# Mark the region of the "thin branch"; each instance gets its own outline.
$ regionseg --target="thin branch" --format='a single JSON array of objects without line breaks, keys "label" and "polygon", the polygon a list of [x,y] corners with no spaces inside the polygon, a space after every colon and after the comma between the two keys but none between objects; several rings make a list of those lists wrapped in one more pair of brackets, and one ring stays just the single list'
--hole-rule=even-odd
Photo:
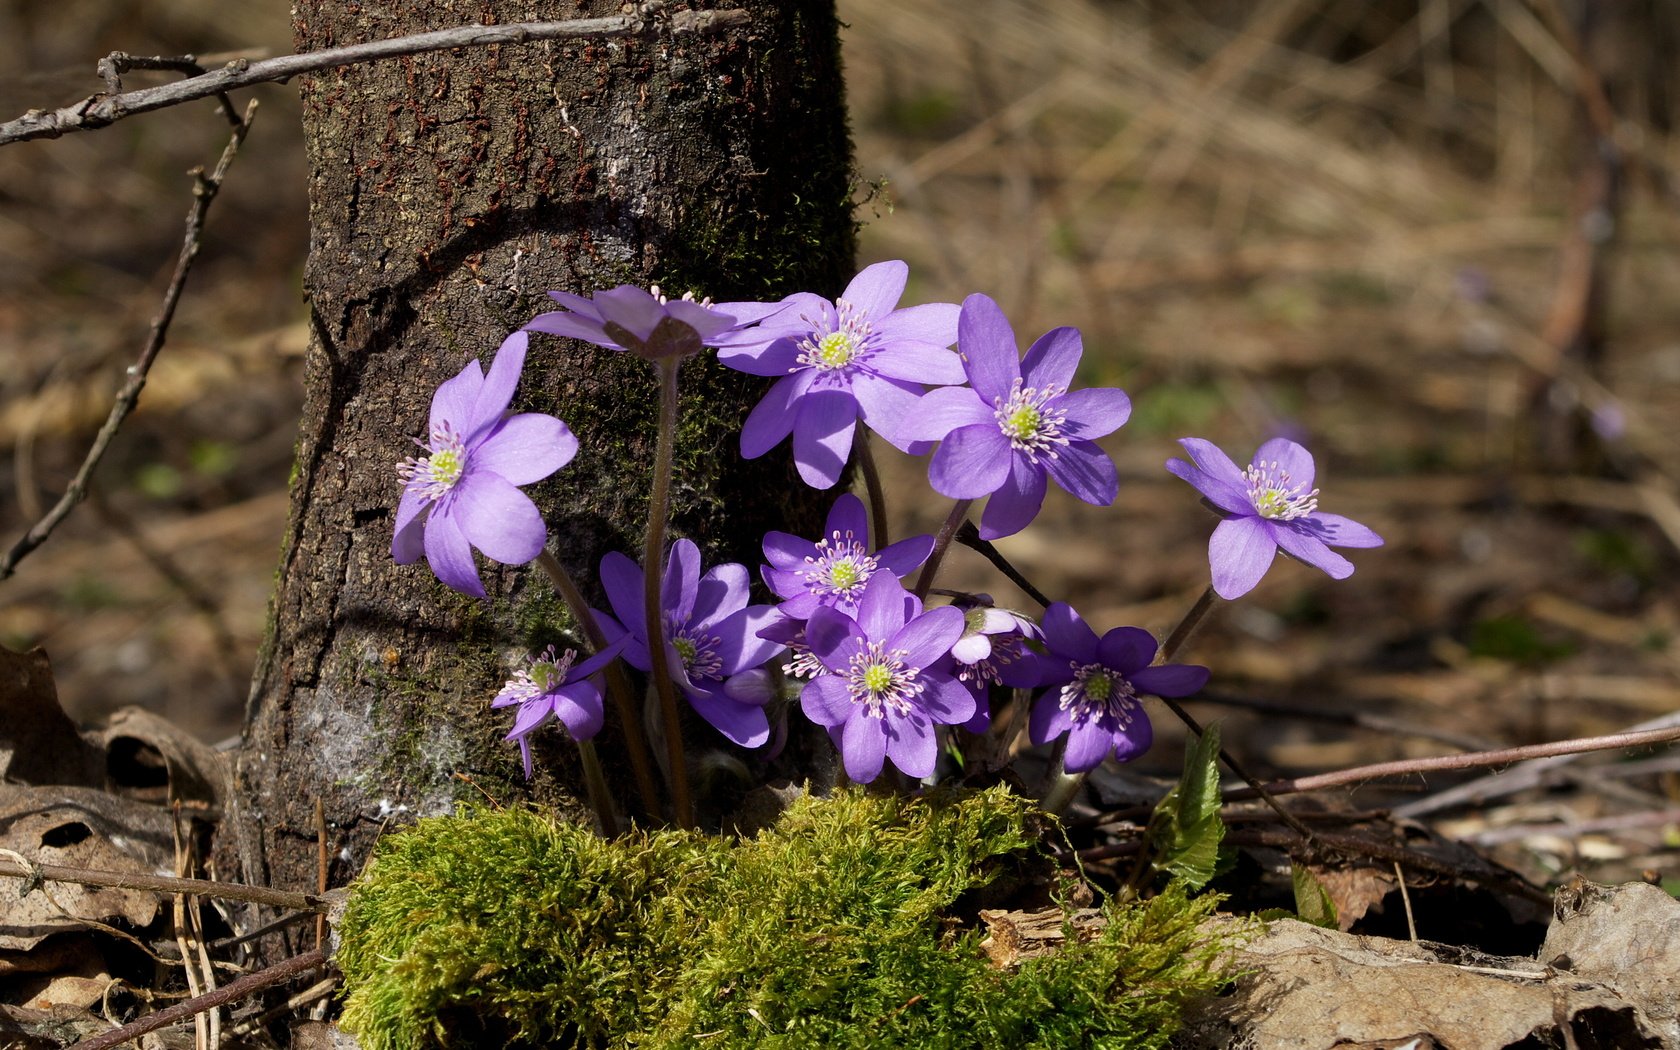
[{"label": "thin branch", "polygon": [[66,133],[98,129],[131,116],[265,82],[284,81],[299,75],[376,60],[459,48],[587,37],[629,37],[660,30],[676,33],[710,33],[749,22],[746,10],[678,11],[656,20],[646,17],[664,5],[644,4],[640,13],[603,18],[533,22],[494,26],[471,25],[251,62],[241,58],[220,69],[169,84],[117,94],[99,94],[54,111],[34,109],[0,126],[0,146],[32,139],[60,137]]},{"label": "thin branch", "polygon": [[978,552],[1028,596],[1042,607],[1047,608],[1051,603],[1050,599],[1037,588],[990,542],[981,538],[976,527],[965,518],[956,535],[956,541]]},{"label": "thin branch", "polygon": [[[1379,763],[1311,776],[1273,781],[1264,785],[1265,792],[1275,795],[1295,793],[1349,785],[1384,777],[1442,771],[1465,770],[1505,765],[1515,762],[1590,752],[1649,746],[1680,740],[1680,728],[1671,727],[1640,732],[1630,732],[1495,750]],[[1257,797],[1255,789],[1237,789],[1224,794],[1223,801],[1230,802]],[[1416,805],[1406,808],[1416,813]]]},{"label": "thin branch", "polygon": [[235,900],[299,911],[326,912],[332,903],[323,896],[210,880],[178,878],[134,872],[123,872],[41,863],[26,864],[0,857],[0,877],[25,879],[25,892],[44,881],[194,895],[216,899]]},{"label": "thin branch", "polygon": [[148,340],[135,364],[127,368],[127,380],[118,393],[108,418],[95,438],[81,466],[54,507],[0,558],[0,582],[12,575],[18,562],[43,542],[85,496],[89,482],[120,427],[136,405],[150,369],[164,343],[187,278],[200,247],[204,220],[227,172],[247,134],[257,105],[252,99],[241,122],[236,126],[213,172],[207,177],[201,169],[195,170],[194,200],[186,219],[186,231],[178,261],[158,313],[152,323]]},{"label": "thin branch", "polygon": [[238,979],[214,991],[181,1002],[128,1024],[74,1044],[68,1050],[108,1050],[203,1012],[235,1002],[282,983],[326,964],[326,952],[315,950]]}]

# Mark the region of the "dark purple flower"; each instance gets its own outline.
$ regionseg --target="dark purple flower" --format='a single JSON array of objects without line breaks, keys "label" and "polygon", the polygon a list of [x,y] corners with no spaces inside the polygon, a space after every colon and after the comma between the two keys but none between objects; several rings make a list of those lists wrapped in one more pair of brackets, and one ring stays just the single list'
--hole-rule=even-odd
[{"label": "dark purple flower", "polygon": [[980,594],[953,603],[965,616],[964,632],[952,649],[950,670],[976,699],[976,713],[962,728],[974,734],[985,733],[991,725],[990,686],[1032,687],[1038,684],[1035,656],[1026,646],[1026,640],[1043,638],[1038,625],[1022,615],[993,605],[988,595]]},{"label": "dark purple flower", "polygon": [[1341,580],[1355,571],[1352,563],[1328,548],[1332,546],[1363,548],[1382,546],[1383,539],[1369,528],[1342,516],[1318,511],[1314,461],[1308,450],[1288,439],[1275,438],[1262,445],[1246,470],[1239,468],[1220,449],[1204,439],[1188,438],[1179,441],[1193,461],[1169,460],[1165,468],[1198,489],[1225,518],[1215,529],[1208,545],[1213,588],[1222,598],[1235,599],[1255,587],[1271,564],[1278,549]]},{"label": "dark purple flower", "polygon": [[824,671],[802,688],[801,705],[808,718],[838,735],[845,768],[852,781],[869,782],[879,775],[886,757],[907,774],[920,779],[933,773],[939,748],[934,726],[961,724],[973,716],[974,699],[940,664],[963,631],[963,614],[949,605],[923,612],[921,602],[903,588],[895,576],[882,573],[870,582],[858,603],[855,618],[836,608],[819,607],[806,623],[806,639]]},{"label": "dark purple flower", "polygon": [[1064,768],[1072,774],[1089,770],[1111,756],[1122,762],[1145,752],[1152,742],[1152,726],[1137,696],[1141,693],[1177,698],[1193,694],[1204,686],[1210,674],[1206,668],[1188,665],[1150,666],[1158,649],[1154,637],[1136,627],[1115,628],[1099,638],[1070,606],[1056,601],[1047,609],[1042,622],[1047,655],[1039,657],[1039,685],[1049,687],[1038,699],[1030,716],[1030,740],[1040,745],[1067,733]]},{"label": "dark purple flower", "polygon": [[1075,328],[1056,328],[1038,339],[1021,360],[1012,328],[995,301],[978,293],[964,300],[959,321],[959,345],[971,386],[936,389],[923,397],[901,433],[912,439],[943,440],[930,465],[930,484],[943,495],[961,500],[990,496],[978,529],[983,539],[995,539],[1017,533],[1035,517],[1045,496],[1047,476],[1079,499],[1099,506],[1113,503],[1119,480],[1113,463],[1093,440],[1121,427],[1130,415],[1130,400],[1123,391],[1107,387],[1069,391],[1082,353],[1081,335]]},{"label": "dark purple flower", "polygon": [[492,707],[497,708],[519,704],[514,726],[506,739],[519,741],[526,779],[532,776],[532,761],[528,735],[551,715],[560,721],[575,741],[588,740],[597,734],[605,723],[599,672],[619,654],[624,640],[620,639],[578,665],[575,651],[570,649],[558,655],[552,644],[541,654],[530,657],[528,665],[518,670],[493,700]]},{"label": "dark purple flower", "polygon": [[[750,579],[747,568],[735,563],[719,565],[702,575],[700,553],[694,542],[681,538],[670,547],[661,592],[668,665],[673,679],[698,713],[727,738],[744,747],[758,747],[769,739],[769,726],[764,707],[774,696],[774,683],[763,665],[784,647],[756,635],[775,618],[774,606],[747,604]],[[602,559],[601,580],[617,619],[599,612],[602,629],[611,637],[628,634],[623,658],[641,671],[652,670],[646,637],[643,570],[627,556],[613,551]]]},{"label": "dark purple flower", "polygon": [[742,327],[783,309],[781,304],[731,303],[714,306],[709,300],[695,301],[691,294],[671,301],[655,286],[647,290],[631,284],[595,293],[592,299],[558,290],[548,294],[564,309],[539,315],[524,327],[528,330],[583,340],[602,346],[629,351],[647,359],[687,357]]},{"label": "dark purple flower", "polygon": [[895,310],[906,283],[909,267],[899,260],[871,265],[855,276],[839,299],[832,303],[812,293],[797,293],[782,301],[787,308],[763,320],[757,327],[719,342],[718,358],[724,365],[756,375],[780,377],[745,420],[740,450],[747,459],[760,457],[792,434],[795,463],[804,482],[819,489],[835,485],[849,457],[858,418],[899,448],[909,447],[899,435],[901,422],[913,411],[924,385],[963,382],[962,362],[948,347],[956,338],[958,308],[953,304],[928,304]]},{"label": "dark purple flower", "polygon": [[562,421],[542,413],[511,414],[507,411],[522,369],[529,337],[518,331],[504,340],[486,377],[476,359],[438,388],[432,399],[426,457],[406,459],[396,470],[405,485],[396,514],[392,552],[398,564],[410,564],[424,554],[436,577],[454,589],[480,598],[486,595],[471,554],[475,546],[494,561],[521,565],[535,558],[547,540],[546,528],[536,505],[516,487],[540,481],[570,462],[578,450],[578,441]]},{"label": "dark purple flower", "polygon": [[777,608],[783,615],[804,621],[819,606],[833,606],[851,613],[867,584],[875,574],[885,571],[902,580],[924,562],[932,551],[933,537],[924,535],[902,540],[876,552],[868,545],[868,521],[864,505],[856,496],[846,492],[835,501],[826,519],[823,536],[814,542],[775,530],[765,535],[762,546],[769,565],[761,567],[761,574],[769,588],[785,600]]}]

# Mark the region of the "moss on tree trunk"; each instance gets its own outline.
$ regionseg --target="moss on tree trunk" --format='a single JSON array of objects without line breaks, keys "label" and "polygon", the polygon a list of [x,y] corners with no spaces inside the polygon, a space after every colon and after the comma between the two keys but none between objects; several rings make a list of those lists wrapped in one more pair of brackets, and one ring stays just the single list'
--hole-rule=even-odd
[{"label": "moss on tree trunk", "polygon": [[[354,874],[390,812],[439,813],[467,794],[509,801],[530,796],[577,811],[575,755],[542,733],[537,780],[526,786],[489,701],[509,672],[511,654],[553,639],[565,620],[544,577],[480,561],[492,599],[481,603],[445,589],[423,565],[396,566],[388,553],[399,487],[393,468],[424,432],[431,392],[472,358],[489,359],[504,336],[550,305],[544,292],[651,282],[721,298],[776,298],[802,288],[836,295],[852,272],[851,166],[832,3],[749,1],[749,24],[723,32],[463,49],[348,68],[300,80],[310,172],[311,231],[306,293],[314,333],[289,523],[273,600],[271,632],[252,692],[222,857],[248,880],[310,888],[317,879],[315,801],[324,804],[335,884]],[[628,356],[538,335],[514,407],[563,417],[583,443],[574,463],[530,491],[550,521],[550,548],[594,592],[595,567],[605,550],[636,551],[645,521],[657,393],[651,369]],[[756,538],[769,527],[818,528],[824,499],[799,485],[784,453],[746,464],[736,454],[738,428],[766,382],[699,360],[683,366],[683,420],[677,454],[674,531],[697,540],[710,559],[756,560]],[[618,14],[618,4],[411,3],[301,0],[293,6],[299,51],[461,24]],[[609,720],[602,751],[611,764],[619,729]],[[628,775],[609,764],[608,774],[629,794]]]}]

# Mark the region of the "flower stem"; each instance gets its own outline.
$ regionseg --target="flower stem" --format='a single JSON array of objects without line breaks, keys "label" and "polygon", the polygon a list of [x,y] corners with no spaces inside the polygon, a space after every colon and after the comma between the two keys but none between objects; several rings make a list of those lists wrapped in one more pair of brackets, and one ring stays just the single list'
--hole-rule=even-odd
[{"label": "flower stem", "polygon": [[1066,739],[1065,735],[1054,744],[1052,760],[1041,805],[1044,811],[1060,815],[1071,803],[1086,779],[1087,773],[1071,774],[1066,771],[1064,761],[1065,757]]},{"label": "flower stem", "polygon": [[612,804],[611,793],[606,781],[593,740],[577,741],[587,790],[591,806],[595,811],[599,825],[599,831],[603,838],[616,838],[619,832],[618,822]]},{"label": "flower stem", "polygon": [[643,562],[646,629],[652,679],[659,698],[664,725],[674,816],[680,828],[694,828],[695,822],[675,686],[668,667],[661,595],[664,572],[663,558],[678,411],[678,357],[655,361],[660,389],[658,436]]},{"label": "flower stem", "polygon": [[[1200,595],[1168,637],[1158,652],[1155,663],[1160,664],[1169,661],[1187,641],[1213,607],[1217,595],[1210,584]],[[1292,814],[1286,810],[1228,750],[1221,745],[1218,753],[1220,760],[1269,806],[1285,824],[1302,836],[1308,844],[1317,842],[1313,833]],[[1161,696],[1160,699],[1198,739],[1204,734],[1203,728],[1175,698]]]},{"label": "flower stem", "polygon": [[1159,650],[1157,662],[1162,663],[1168,662],[1188,640],[1213,607],[1216,594],[1210,584],[1201,594],[1195,603],[1169,635]]},{"label": "flower stem", "polygon": [[[644,809],[649,814],[657,814],[659,797],[647,744],[647,738],[636,703],[621,665],[616,660],[606,668],[608,693],[618,711],[624,730],[626,750]],[[545,549],[537,556],[537,563],[546,573],[577,622],[592,650],[598,652],[608,644],[594,615],[572,577],[552,553]],[[586,779],[589,773],[587,757],[585,763]]]},{"label": "flower stem", "polygon": [[884,493],[878,469],[873,457],[871,436],[867,431],[861,434],[856,444],[859,466],[863,474],[871,512],[871,549],[879,550],[889,545],[888,521]]},{"label": "flower stem", "polygon": [[925,600],[931,588],[950,543],[966,519],[967,513],[974,500],[957,500],[947,519],[936,535],[934,545],[915,587],[914,594],[920,600]]}]

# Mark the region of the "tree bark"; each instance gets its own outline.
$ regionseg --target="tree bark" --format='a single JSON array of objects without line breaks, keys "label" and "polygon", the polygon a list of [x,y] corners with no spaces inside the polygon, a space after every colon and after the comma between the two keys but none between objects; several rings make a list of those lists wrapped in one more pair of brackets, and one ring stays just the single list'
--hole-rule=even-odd
[{"label": "tree bark", "polygon": [[[310,173],[310,249],[305,285],[313,331],[304,414],[268,641],[254,681],[221,857],[224,876],[312,891],[317,881],[317,799],[324,808],[332,885],[354,876],[387,820],[449,811],[459,799],[541,800],[581,814],[575,753],[557,731],[539,733],[537,777],[527,786],[507,734],[511,717],[487,706],[522,654],[561,637],[568,620],[542,574],[478,560],[491,598],[482,602],[448,591],[422,564],[397,566],[389,555],[400,461],[425,432],[431,391],[475,357],[487,362],[505,336],[550,305],[548,289],[587,291],[629,282],[729,299],[776,299],[800,288],[836,295],[852,272],[851,168],[832,0],[742,0],[750,22],[723,32],[497,46],[403,58],[300,79]],[[536,335],[514,409],[554,413],[572,426],[583,446],[574,463],[529,491],[550,522],[549,547],[597,600],[596,566],[606,550],[637,552],[646,518],[657,396],[652,368],[628,355]],[[829,498],[800,486],[784,452],[747,464],[737,456],[739,425],[767,383],[699,359],[683,365],[673,534],[693,537],[709,558],[757,564],[759,536],[771,527],[816,531]],[[298,0],[293,9],[299,51],[462,24],[619,14],[617,3],[407,3],[396,0]],[[610,708],[601,751],[621,798],[633,796]],[[702,722],[688,728],[690,747],[727,746]]]}]

